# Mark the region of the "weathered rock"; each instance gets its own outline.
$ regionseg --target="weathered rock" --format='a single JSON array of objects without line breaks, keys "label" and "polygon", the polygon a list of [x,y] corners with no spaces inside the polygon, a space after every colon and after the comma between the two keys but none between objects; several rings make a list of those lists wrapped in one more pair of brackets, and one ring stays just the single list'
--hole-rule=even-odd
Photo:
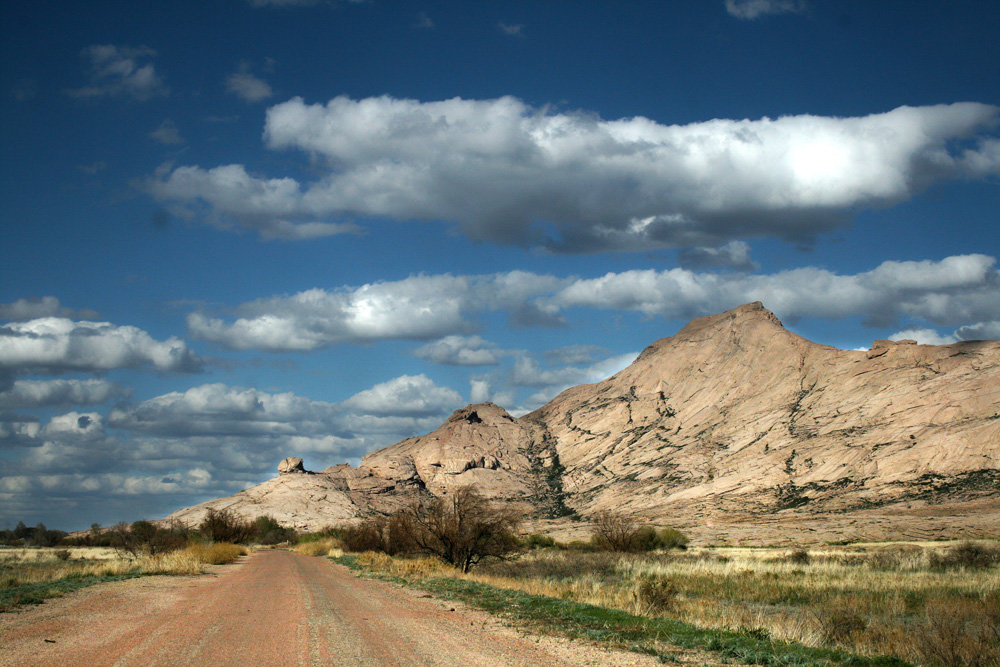
[{"label": "weathered rock", "polygon": [[283,475],[287,474],[304,473],[305,471],[302,459],[297,457],[287,457],[280,462],[278,466],[278,472]]}]

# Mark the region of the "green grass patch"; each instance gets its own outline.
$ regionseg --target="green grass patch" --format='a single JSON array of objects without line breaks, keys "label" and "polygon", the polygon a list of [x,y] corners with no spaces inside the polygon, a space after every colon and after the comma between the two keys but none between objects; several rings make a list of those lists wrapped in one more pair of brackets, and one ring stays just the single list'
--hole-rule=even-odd
[{"label": "green grass patch", "polygon": [[[719,654],[722,658],[758,665],[833,665],[901,667],[910,664],[895,657],[863,657],[836,650],[804,646],[770,639],[765,633],[737,632],[701,628],[678,620],[637,616],[621,611],[555,598],[530,594],[450,577],[439,577],[409,581],[391,576],[394,581],[418,587],[444,598],[458,600],[493,613],[502,615],[546,632],[574,638],[581,638],[619,648],[656,656],[662,661],[673,661],[672,654],[660,652],[659,646],[666,644],[692,649],[708,650]],[[361,568],[355,556],[343,556],[332,560],[368,575],[381,578],[378,573]]]},{"label": "green grass patch", "polygon": [[64,578],[46,582],[23,584],[15,586],[0,588],[0,612],[6,611],[22,605],[39,604],[50,598],[59,597],[79,589],[101,583],[134,578],[145,575],[138,572],[119,575],[98,576],[88,575],[72,575]]}]

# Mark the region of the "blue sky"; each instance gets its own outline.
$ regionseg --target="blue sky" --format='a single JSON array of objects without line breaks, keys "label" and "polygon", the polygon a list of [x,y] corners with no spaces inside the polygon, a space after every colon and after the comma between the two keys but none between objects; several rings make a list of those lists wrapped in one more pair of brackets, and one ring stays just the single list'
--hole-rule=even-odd
[{"label": "blue sky", "polygon": [[282,457],[296,454],[317,470],[433,428],[465,403],[492,400],[521,415],[570,385],[599,380],[628,364],[645,345],[676,332],[687,320],[758,299],[806,338],[850,350],[893,335],[937,343],[1000,337],[1000,187],[1000,7],[984,2],[843,2],[815,0],[702,0],[686,2],[438,2],[243,0],[124,4],[14,0],[0,8],[2,163],[0,226],[0,526],[22,521],[66,528],[152,517],[265,480]]}]

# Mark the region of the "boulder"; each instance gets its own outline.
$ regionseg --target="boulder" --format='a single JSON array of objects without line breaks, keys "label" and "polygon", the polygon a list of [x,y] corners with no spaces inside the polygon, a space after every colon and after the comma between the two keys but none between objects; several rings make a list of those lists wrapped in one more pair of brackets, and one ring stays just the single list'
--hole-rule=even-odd
[{"label": "boulder", "polygon": [[278,472],[283,475],[286,474],[305,473],[302,459],[297,457],[286,457],[278,464]]}]

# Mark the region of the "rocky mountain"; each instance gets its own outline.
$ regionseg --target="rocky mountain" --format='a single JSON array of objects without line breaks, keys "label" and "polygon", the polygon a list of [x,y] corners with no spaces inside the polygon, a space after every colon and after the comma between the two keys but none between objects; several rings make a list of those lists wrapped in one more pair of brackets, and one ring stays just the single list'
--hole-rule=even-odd
[{"label": "rocky mountain", "polygon": [[517,419],[489,402],[460,409],[435,431],[366,455],[357,469],[344,463],[318,473],[290,472],[234,496],[179,511],[172,518],[196,521],[208,507],[227,507],[247,516],[268,513],[299,527],[313,528],[395,508],[423,494],[439,495],[458,485],[473,484],[490,497],[526,503],[526,511],[552,519],[547,527],[568,537],[587,528],[571,520],[601,510],[622,511],[658,524],[679,526],[704,539],[750,543],[842,539],[1000,534],[1000,341],[969,341],[943,346],[918,345],[912,341],[876,341],[868,351],[846,351],[811,342],[790,332],[758,302],[717,315],[695,319],[674,336],[654,342],[629,367],[599,383],[571,388],[534,412]]}]

